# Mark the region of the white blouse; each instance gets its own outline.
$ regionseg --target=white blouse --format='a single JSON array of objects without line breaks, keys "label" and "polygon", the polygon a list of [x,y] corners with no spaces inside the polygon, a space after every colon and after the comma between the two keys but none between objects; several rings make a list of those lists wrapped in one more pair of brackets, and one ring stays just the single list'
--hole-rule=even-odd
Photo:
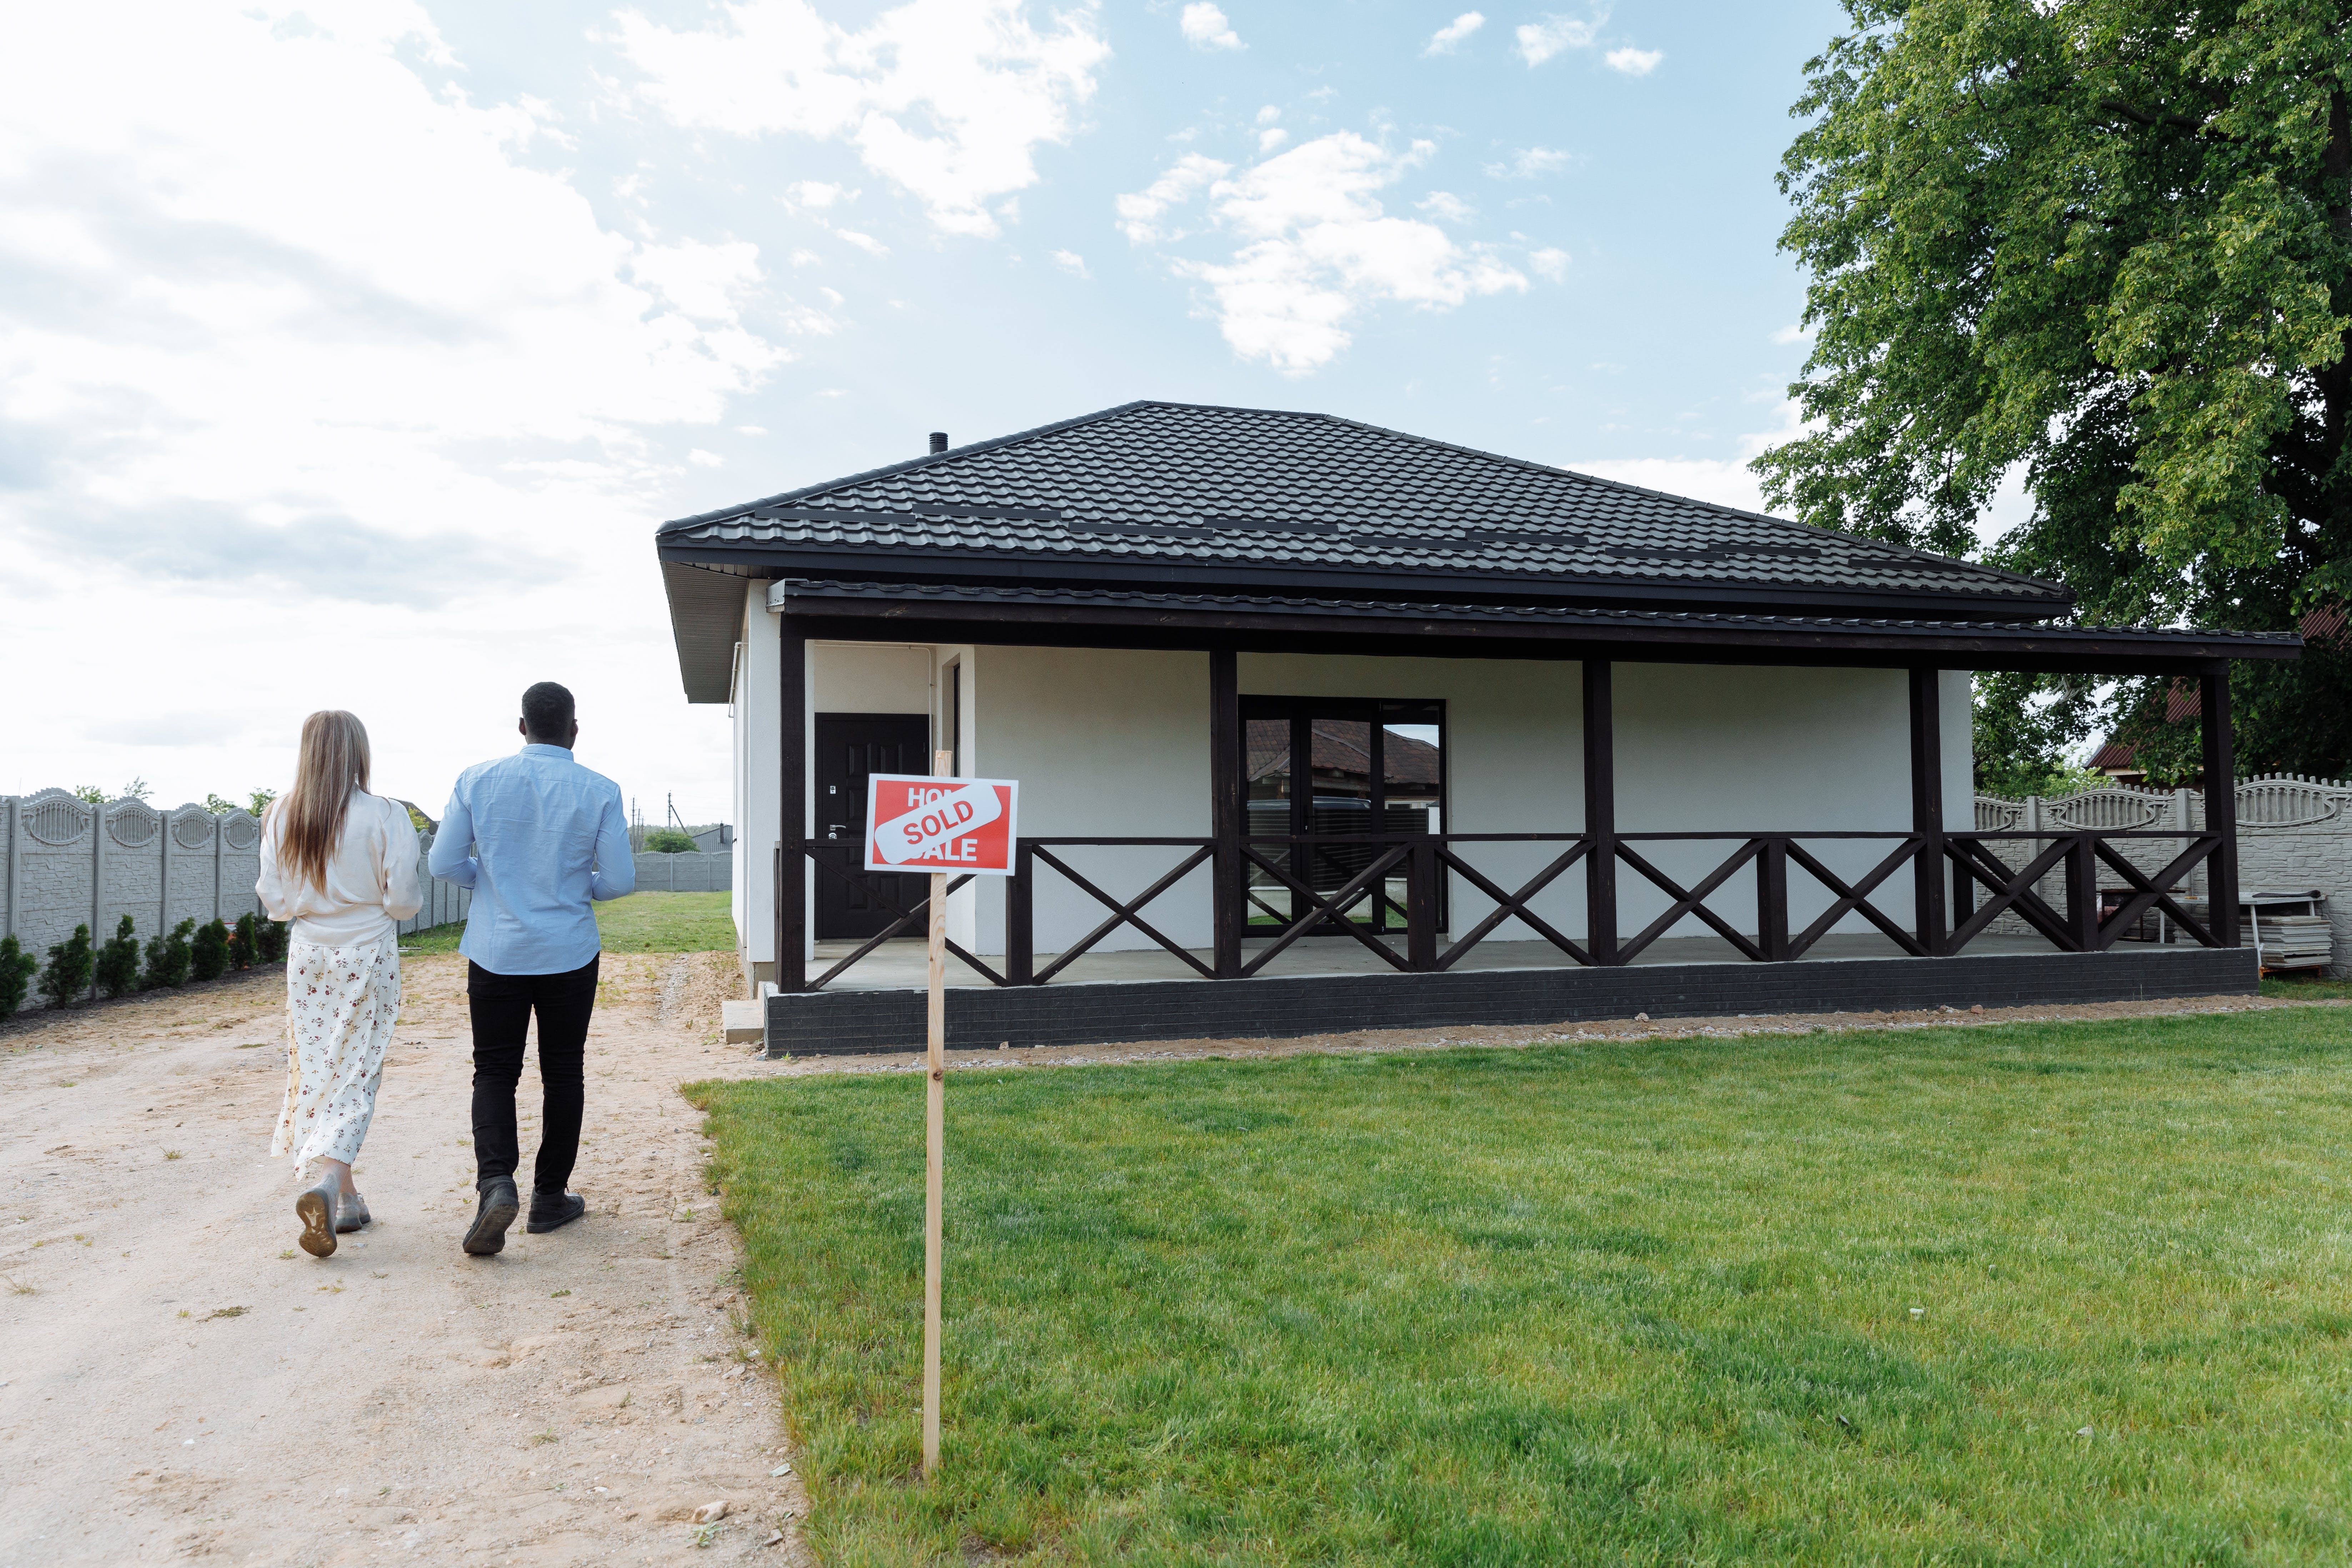
[{"label": "white blouse", "polygon": [[420,851],[417,833],[405,809],[395,802],[362,792],[353,792],[341,837],[326,866],[325,887],[294,881],[292,868],[281,864],[282,815],[273,810],[266,822],[260,847],[260,878],[255,889],[271,919],[290,921],[293,939],[328,946],[351,945],[394,934],[394,923],[415,914],[423,904],[417,872]]}]

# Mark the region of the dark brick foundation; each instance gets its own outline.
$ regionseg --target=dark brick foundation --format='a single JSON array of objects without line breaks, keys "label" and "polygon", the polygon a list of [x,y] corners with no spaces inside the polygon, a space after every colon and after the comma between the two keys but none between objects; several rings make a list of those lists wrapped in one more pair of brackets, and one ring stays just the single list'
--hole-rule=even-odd
[{"label": "dark brick foundation", "polygon": [[[2255,993],[2258,975],[2252,949],[2150,948],[2104,952],[1842,960],[1766,964],[1741,963],[1291,977],[1222,982],[1193,980],[951,989],[946,994],[948,1045],[955,1048],[1104,1044],[1183,1038],[1287,1037],[1368,1029],[1485,1025],[1545,1025],[1590,1019],[1809,1013],[2101,1002]],[[773,1058],[920,1050],[925,1037],[925,993],[908,988],[772,995],[766,1012],[767,1055]]]}]

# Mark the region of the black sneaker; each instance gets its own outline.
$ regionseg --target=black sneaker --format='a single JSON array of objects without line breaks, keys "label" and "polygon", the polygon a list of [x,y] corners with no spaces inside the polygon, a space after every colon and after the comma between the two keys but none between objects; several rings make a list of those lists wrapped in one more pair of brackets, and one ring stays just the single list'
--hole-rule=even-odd
[{"label": "black sneaker", "polygon": [[584,1215],[588,1206],[583,1197],[566,1193],[547,1194],[534,1192],[526,1230],[533,1235],[554,1230]]},{"label": "black sneaker", "polygon": [[506,1231],[516,1218],[520,1206],[515,1184],[510,1178],[498,1178],[481,1188],[477,1215],[462,1243],[464,1252],[478,1256],[495,1255],[503,1249]]}]

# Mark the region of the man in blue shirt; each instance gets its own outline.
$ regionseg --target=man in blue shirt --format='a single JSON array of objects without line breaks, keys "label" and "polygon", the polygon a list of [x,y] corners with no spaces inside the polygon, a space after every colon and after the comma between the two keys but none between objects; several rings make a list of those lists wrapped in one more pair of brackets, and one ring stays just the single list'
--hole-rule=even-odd
[{"label": "man in blue shirt", "polygon": [[583,1052],[599,974],[600,937],[591,903],[634,891],[635,863],[618,785],[576,763],[572,751],[578,733],[572,695],[560,684],[541,681],[523,693],[519,728],[526,743],[517,754],[467,769],[456,785],[427,859],[431,873],[475,890],[460,950],[469,960],[467,988],[474,1047],[472,1119],[478,1165],[478,1213],[461,1245],[471,1255],[497,1254],[520,1208],[514,1178],[520,1159],[515,1103],[529,1024],[536,1011],[544,1111],[527,1230],[551,1231],[585,1213],[586,1201],[565,1191],[576,1157],[583,1105]]}]

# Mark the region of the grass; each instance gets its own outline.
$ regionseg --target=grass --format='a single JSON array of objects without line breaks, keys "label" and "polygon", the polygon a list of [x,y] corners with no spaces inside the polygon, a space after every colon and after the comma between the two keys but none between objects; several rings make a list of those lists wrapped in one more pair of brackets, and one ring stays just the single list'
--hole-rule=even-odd
[{"label": "grass", "polygon": [[[684,952],[734,950],[736,943],[730,893],[646,891],[593,905],[604,951],[617,953]],[[453,922],[401,938],[402,951],[429,953],[456,953],[465,923]]]},{"label": "grass", "polygon": [[2268,977],[2261,981],[2261,993],[2267,997],[2301,1001],[2352,999],[2352,979],[2341,980],[2309,977],[2300,974],[2294,978]]},{"label": "grass", "polygon": [[994,1561],[1144,1563],[2340,1563],[2352,1550],[2352,1252],[2341,1215],[2352,1105],[2352,1009],[2311,1008],[2208,1017],[959,1074],[950,1085],[944,1471],[935,1485],[918,1479],[923,1084],[915,1073],[698,1085],[763,1346],[776,1360],[813,1503],[812,1544],[837,1565]]}]

